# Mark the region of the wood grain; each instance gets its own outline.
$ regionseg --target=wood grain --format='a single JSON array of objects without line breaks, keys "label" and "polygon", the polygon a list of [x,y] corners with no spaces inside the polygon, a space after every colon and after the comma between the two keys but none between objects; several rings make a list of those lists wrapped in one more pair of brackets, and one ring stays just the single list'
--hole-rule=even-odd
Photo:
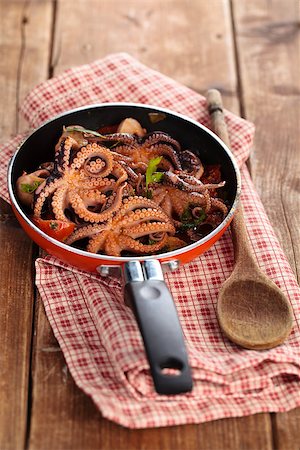
[{"label": "wood grain", "polygon": [[243,97],[243,107],[246,117],[256,123],[256,140],[255,151],[252,159],[253,179],[271,221],[296,275],[300,260],[300,235],[299,218],[300,208],[299,185],[300,160],[299,156],[300,120],[300,80],[299,75],[300,59],[300,15],[299,0],[289,0],[285,2],[277,0],[271,2],[258,0],[249,3],[236,1],[234,3],[234,13]]},{"label": "wood grain", "polygon": [[[115,52],[126,52],[137,58],[143,63],[179,81],[197,91],[204,93],[210,87],[218,87],[226,98],[226,103],[231,110],[238,111],[238,103],[236,95],[236,77],[233,53],[229,2],[225,0],[212,0],[208,2],[200,0],[193,1],[187,0],[125,0],[76,0],[76,8],[73,8],[73,0],[58,1],[54,48],[52,62],[55,74],[71,66],[87,63]],[[88,17],[88,32],[79,33],[78,27],[81,20]],[[68,21],[66,26],[66,16]]]},{"label": "wood grain", "polygon": [[292,411],[283,413],[278,413],[273,415],[274,436],[274,440],[277,450],[291,450],[300,449],[299,429],[300,419],[300,407]]},{"label": "wood grain", "polygon": [[[300,165],[299,151],[300,124],[300,80],[299,76],[300,58],[300,15],[299,0],[289,0],[285,2],[278,0],[272,2],[257,0],[250,3],[233,0],[234,16],[243,98],[243,109],[247,118],[256,123],[256,143],[253,161],[253,178],[269,217],[299,281],[300,253],[300,228],[299,224],[300,212],[299,179]],[[290,412],[273,415],[274,444],[278,450],[300,449],[299,418],[299,408]]]},{"label": "wood grain", "polygon": [[[209,86],[219,87],[223,93],[226,107],[238,112],[239,108],[236,92],[237,82],[229,5],[228,1],[197,2],[149,0],[124,2],[115,0],[97,2],[88,0],[76,2],[76,9],[69,0],[57,2],[54,52],[52,58],[53,73],[57,74],[69,66],[86,63],[112,52],[125,51],[140,59],[144,63],[204,93]],[[227,419],[199,425],[142,430],[128,430],[103,419],[93,404],[75,385],[67,370],[64,359],[53,336],[40,301],[38,302],[36,336],[34,350],[33,395],[29,449],[82,449],[123,450],[132,449],[154,450],[231,449],[272,449],[271,422],[268,413],[237,419]],[[82,23],[88,23],[88,31],[82,34]],[[180,39],[174,37],[174,28]]]},{"label": "wood grain", "polygon": [[[0,448],[4,450],[25,448],[28,408],[28,392],[34,295],[32,256],[32,244],[18,225],[9,206],[0,200],[0,246],[1,250],[0,269],[0,289],[1,297],[0,320],[0,340],[1,344],[0,371]],[[2,0],[0,4],[1,29],[0,52],[0,90],[1,118],[0,122],[1,140],[5,140],[11,135],[21,130],[24,125],[20,123],[18,115],[18,104],[25,94],[33,85],[46,77],[49,46],[47,40],[47,24],[51,23],[50,2],[32,5],[28,2],[11,2]],[[42,31],[39,23],[44,23]]]}]

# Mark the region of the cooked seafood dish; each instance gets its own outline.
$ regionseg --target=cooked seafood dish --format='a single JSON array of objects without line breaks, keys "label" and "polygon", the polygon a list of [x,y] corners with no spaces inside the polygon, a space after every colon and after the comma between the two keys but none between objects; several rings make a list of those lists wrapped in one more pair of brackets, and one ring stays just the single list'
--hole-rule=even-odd
[{"label": "cooked seafood dish", "polygon": [[96,131],[86,129],[79,125],[65,126],[55,148],[54,161],[45,161],[31,173],[24,172],[17,180],[16,190],[19,200],[27,210],[31,219],[39,228],[50,236],[68,244],[90,252],[116,256],[151,255],[175,250],[197,241],[209,233],[221,223],[227,214],[225,182],[222,178],[222,169],[219,164],[205,165],[190,149],[182,149],[180,144],[171,136],[161,131],[153,131],[149,133],[135,119],[127,118],[114,127],[106,127]]}]

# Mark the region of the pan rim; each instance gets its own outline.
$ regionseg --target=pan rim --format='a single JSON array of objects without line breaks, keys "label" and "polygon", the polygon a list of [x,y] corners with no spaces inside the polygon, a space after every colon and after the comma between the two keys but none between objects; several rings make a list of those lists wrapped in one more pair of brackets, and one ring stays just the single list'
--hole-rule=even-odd
[{"label": "pan rim", "polygon": [[[211,130],[199,122],[185,115],[169,109],[149,104],[144,104],[128,102],[108,102],[106,103],[99,103],[91,104],[69,110],[59,114],[44,122],[33,130],[20,144],[10,161],[8,169],[8,189],[10,198],[13,205],[19,214],[32,229],[52,244],[59,247],[64,250],[82,256],[106,262],[110,261],[124,263],[130,261],[161,260],[174,259],[178,256],[193,250],[209,241],[214,237],[229,224],[239,203],[241,194],[241,177],[239,167],[233,154],[220,138]],[[154,255],[125,257],[118,257],[107,255],[95,254],[72,247],[49,236],[37,227],[28,217],[21,208],[15,195],[12,183],[12,172],[17,155],[27,140],[42,128],[48,124],[58,119],[73,113],[90,109],[97,109],[105,107],[121,107],[123,106],[150,109],[178,117],[194,125],[210,135],[215,140],[219,143],[229,158],[233,166],[236,177],[237,186],[234,201],[227,215],[219,225],[207,235],[195,242],[179,249]]]}]

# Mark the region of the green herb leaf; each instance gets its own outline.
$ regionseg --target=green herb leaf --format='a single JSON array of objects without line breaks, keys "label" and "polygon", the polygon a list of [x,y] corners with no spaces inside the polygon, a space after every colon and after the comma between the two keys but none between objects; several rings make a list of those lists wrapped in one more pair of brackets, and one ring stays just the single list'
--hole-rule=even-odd
[{"label": "green herb leaf", "polygon": [[80,126],[68,126],[64,129],[67,131],[71,132],[76,131],[74,132],[79,132],[87,134],[90,134],[97,137],[105,138],[105,135],[103,135],[93,130],[86,129]]},{"label": "green herb leaf", "polygon": [[[162,155],[158,157],[154,158],[149,161],[148,166],[146,172],[146,189],[148,189],[148,185],[152,182],[155,182],[155,178],[160,177],[156,174],[160,174],[158,173],[160,172],[156,172],[158,166],[162,159]],[[162,175],[161,174],[160,179],[162,178],[163,172]],[[154,177],[154,172],[156,175]]]},{"label": "green herb leaf", "polygon": [[194,222],[188,223],[189,222],[185,223],[182,222],[180,226],[181,231],[182,230],[186,230],[195,228],[196,226]]},{"label": "green herb leaf", "polygon": [[201,213],[197,219],[196,217],[195,223],[198,225],[204,221],[206,217],[206,214],[205,213],[202,209]]},{"label": "green herb leaf", "polygon": [[58,227],[58,223],[54,221],[51,221],[49,225],[52,230],[56,230]]},{"label": "green herb leaf", "polygon": [[152,176],[152,182],[160,182],[162,179],[164,175],[164,173],[162,172],[154,172]]},{"label": "green herb leaf", "polygon": [[190,210],[189,207],[183,212],[183,213],[180,218],[181,222],[185,222],[193,220],[192,219],[192,215]]},{"label": "green herb leaf", "polygon": [[25,193],[30,193],[30,194],[34,192],[42,182],[37,180],[30,184],[25,183],[21,184],[21,191]]},{"label": "green herb leaf", "polygon": [[205,212],[202,210],[200,215],[197,218],[193,217],[191,210],[192,205],[189,205],[186,209],[182,214],[180,218],[181,224],[181,229],[184,230],[195,228],[205,220],[206,216]]}]

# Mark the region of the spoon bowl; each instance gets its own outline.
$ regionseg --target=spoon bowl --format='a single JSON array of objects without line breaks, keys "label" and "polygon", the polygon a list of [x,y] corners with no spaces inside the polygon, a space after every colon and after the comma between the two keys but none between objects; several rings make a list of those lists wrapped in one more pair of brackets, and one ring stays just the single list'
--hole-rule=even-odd
[{"label": "spoon bowl", "polygon": [[257,268],[252,268],[252,274],[247,273],[242,274],[239,268],[233,272],[224,284],[219,294],[217,308],[217,315],[220,326],[227,337],[232,341],[245,348],[259,350],[272,348],[282,343],[289,335],[293,324],[291,307],[286,298],[277,285],[264,275],[257,266]]}]

